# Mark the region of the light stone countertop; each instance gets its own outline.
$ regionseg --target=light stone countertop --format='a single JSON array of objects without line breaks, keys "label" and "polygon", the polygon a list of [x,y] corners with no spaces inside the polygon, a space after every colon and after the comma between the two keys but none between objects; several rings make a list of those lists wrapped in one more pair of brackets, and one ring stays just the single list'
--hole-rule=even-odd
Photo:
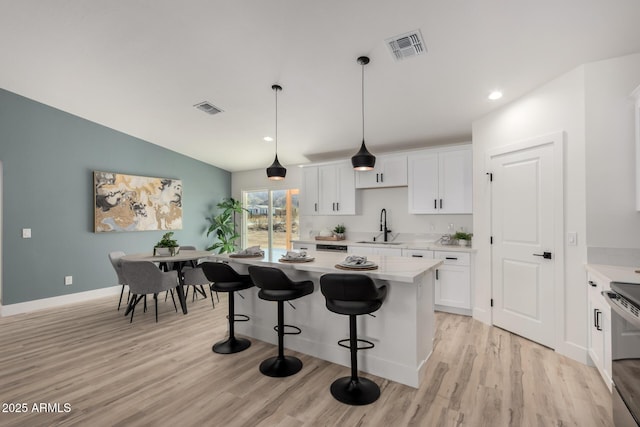
[{"label": "light stone countertop", "polygon": [[379,265],[377,270],[344,270],[336,268],[335,265],[341,263],[347,257],[345,253],[322,252],[308,251],[308,256],[315,259],[310,262],[301,262],[295,263],[278,261],[280,254],[269,259],[267,254],[261,258],[233,258],[226,254],[212,254],[207,258],[248,265],[258,265],[269,266],[284,269],[291,269],[319,273],[355,273],[368,275],[375,279],[408,283],[414,283],[418,277],[442,264],[443,260],[377,255],[368,255],[366,259]]},{"label": "light stone countertop", "polygon": [[293,243],[312,244],[342,245],[362,247],[385,248],[410,249],[424,250],[445,251],[458,252],[475,253],[476,249],[467,246],[451,245],[443,245],[430,241],[404,241],[398,244],[380,243],[360,243],[356,240],[326,240],[304,239],[292,240]]},{"label": "light stone countertop", "polygon": [[595,264],[586,264],[586,270],[598,274],[610,282],[636,283],[640,285],[640,273],[636,273],[636,269],[640,271],[640,269],[636,267],[618,266]]}]

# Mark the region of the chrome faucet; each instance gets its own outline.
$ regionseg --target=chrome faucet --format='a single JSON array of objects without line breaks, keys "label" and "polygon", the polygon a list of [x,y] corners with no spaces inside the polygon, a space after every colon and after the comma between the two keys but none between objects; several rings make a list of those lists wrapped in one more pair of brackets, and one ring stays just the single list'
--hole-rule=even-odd
[{"label": "chrome faucet", "polygon": [[[383,232],[383,241],[386,242],[388,241],[388,235],[391,231],[391,230],[387,228],[387,214],[386,209],[383,208],[381,211],[380,218],[380,231]],[[384,217],[384,222],[383,219],[383,215]]]}]

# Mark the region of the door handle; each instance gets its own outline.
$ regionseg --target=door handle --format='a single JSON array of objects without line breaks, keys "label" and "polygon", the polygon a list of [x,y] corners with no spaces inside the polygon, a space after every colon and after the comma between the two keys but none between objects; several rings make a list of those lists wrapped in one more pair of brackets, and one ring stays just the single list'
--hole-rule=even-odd
[{"label": "door handle", "polygon": [[589,280],[588,282],[590,286],[595,287],[599,286],[596,284],[598,283],[593,282],[595,281]]},{"label": "door handle", "polygon": [[535,256],[539,256],[544,258],[545,259],[552,259],[552,253],[550,252],[543,252],[543,254],[532,254]]}]

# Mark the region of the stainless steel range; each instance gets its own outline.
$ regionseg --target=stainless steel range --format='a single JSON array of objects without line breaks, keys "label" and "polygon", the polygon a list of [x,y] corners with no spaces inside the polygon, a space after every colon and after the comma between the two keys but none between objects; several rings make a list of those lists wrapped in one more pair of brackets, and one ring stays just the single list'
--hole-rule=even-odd
[{"label": "stainless steel range", "polygon": [[611,307],[611,342],[613,393],[612,397],[613,405],[613,419],[616,427],[635,427],[640,425],[640,284],[612,282],[610,291],[603,291],[603,295]]}]

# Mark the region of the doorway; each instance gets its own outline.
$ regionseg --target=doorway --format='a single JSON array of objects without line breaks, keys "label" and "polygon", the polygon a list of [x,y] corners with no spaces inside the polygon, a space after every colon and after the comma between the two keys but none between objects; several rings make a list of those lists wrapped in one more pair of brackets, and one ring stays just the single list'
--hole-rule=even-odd
[{"label": "doorway", "polygon": [[489,152],[488,164],[491,172],[491,213],[492,310],[493,324],[551,348],[556,348],[556,332],[562,321],[558,313],[562,313],[563,263],[563,239],[564,233],[563,210],[563,134],[560,132],[510,145]]}]

